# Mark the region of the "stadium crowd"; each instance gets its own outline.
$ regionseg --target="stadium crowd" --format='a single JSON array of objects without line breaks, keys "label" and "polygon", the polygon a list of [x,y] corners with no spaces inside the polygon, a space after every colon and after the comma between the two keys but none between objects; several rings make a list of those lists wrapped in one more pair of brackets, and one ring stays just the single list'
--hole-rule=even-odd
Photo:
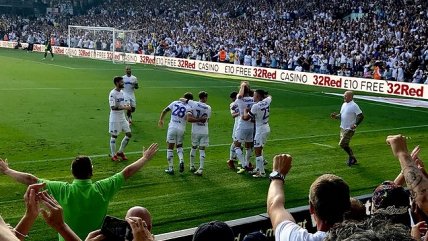
[{"label": "stadium crowd", "polygon": [[[89,9],[82,15],[71,15],[67,14],[40,16],[31,20],[16,16],[4,15],[0,17],[0,24],[3,28],[4,40],[20,39],[27,42],[42,43],[53,33],[56,46],[67,46],[68,25],[111,27],[126,30],[141,30],[138,34],[126,39],[123,48],[130,52],[186,58],[292,70],[421,83],[427,82],[428,43],[428,2],[420,0],[356,1],[347,0],[343,1],[333,0],[326,3],[316,0],[304,1],[300,0],[284,1],[271,0],[261,1],[252,0],[248,1],[239,0],[229,1],[218,0],[206,2],[196,1],[130,1],[110,0]],[[110,35],[106,33],[94,34],[90,31],[74,31],[69,44],[74,47],[101,49],[109,50],[113,48]]]}]

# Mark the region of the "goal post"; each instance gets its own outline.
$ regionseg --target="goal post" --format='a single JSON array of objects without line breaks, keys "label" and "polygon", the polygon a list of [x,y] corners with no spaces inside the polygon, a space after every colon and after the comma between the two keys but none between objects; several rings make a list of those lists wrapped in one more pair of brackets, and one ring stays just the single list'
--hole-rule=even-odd
[{"label": "goal post", "polygon": [[116,57],[118,52],[120,56],[120,58],[115,58],[113,59],[113,63],[135,64],[135,62],[130,61],[126,58],[127,54],[134,54],[138,53],[139,47],[138,40],[141,36],[141,34],[142,30],[122,30],[116,29],[115,28],[113,37],[114,36],[113,40],[114,44],[114,51],[116,54]]},{"label": "goal post", "polygon": [[120,30],[115,28],[109,27],[78,26],[77,26],[75,25],[68,25],[68,37],[67,41],[68,47],[68,57],[76,57],[83,56],[87,58],[94,58],[107,60],[116,63],[128,63],[126,56],[127,53],[136,53],[138,50],[138,40],[141,36],[140,34],[143,30]]},{"label": "goal post", "polygon": [[[96,51],[113,51],[112,45],[114,33],[114,28],[108,27],[100,27],[82,26],[68,25],[68,37],[67,41],[68,49],[68,57],[77,57],[82,56],[96,58]],[[76,49],[86,50],[79,53]]]}]

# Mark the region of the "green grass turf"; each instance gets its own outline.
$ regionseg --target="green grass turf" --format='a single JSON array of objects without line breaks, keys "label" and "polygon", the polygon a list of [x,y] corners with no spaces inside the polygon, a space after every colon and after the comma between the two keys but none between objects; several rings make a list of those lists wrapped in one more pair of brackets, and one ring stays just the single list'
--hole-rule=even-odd
[{"label": "green grass turf", "polygon": [[[238,87],[240,79],[218,76],[206,76],[177,72],[154,66],[133,65],[133,74],[137,76],[141,87],[136,93],[138,104],[134,117],[133,138],[125,151],[136,152],[154,142],[159,142],[162,149],[151,162],[127,182],[111,202],[108,214],[122,218],[130,206],[139,205],[147,207],[153,216],[155,234],[192,227],[209,220],[230,220],[266,212],[265,203],[269,181],[265,179],[254,179],[246,175],[238,175],[226,168],[233,119],[229,112],[229,93]],[[0,119],[0,157],[8,159],[11,167],[17,170],[32,173],[41,178],[71,182],[70,162],[77,154],[100,155],[94,158],[94,180],[105,178],[119,171],[132,161],[113,164],[107,156],[109,149],[108,118],[108,93],[113,87],[112,76],[124,74],[124,66],[100,61],[56,56],[54,61],[41,61],[42,54],[0,49],[0,94],[3,101]],[[369,194],[381,181],[394,178],[399,171],[399,163],[393,158],[385,140],[388,134],[403,133],[413,138],[409,141],[410,146],[422,144],[422,158],[427,158],[426,143],[428,132],[426,123],[428,110],[408,108],[357,100],[366,117],[352,141],[352,146],[360,164],[351,168],[345,165],[346,154],[337,147],[339,122],[329,119],[330,112],[338,111],[342,102],[341,97],[325,95],[320,91],[339,92],[343,91],[291,84],[251,82],[253,88],[265,88],[273,97],[270,115],[271,134],[265,149],[265,156],[270,161],[275,154],[287,152],[294,156],[293,167],[286,179],[286,208],[306,205],[309,186],[316,177],[324,173],[333,173],[342,177],[349,183],[353,195]],[[172,101],[178,99],[185,91],[191,91],[195,94],[201,90],[207,91],[213,112],[210,122],[210,141],[212,146],[208,148],[205,171],[203,177],[197,177],[188,172],[171,176],[165,174],[166,161],[165,144],[166,128],[157,128],[160,111]],[[26,187],[13,181],[4,175],[0,175],[0,214],[14,226],[24,213],[23,195]],[[55,240],[55,233],[39,218],[30,233],[31,240]],[[188,126],[184,147],[189,147],[190,131]],[[129,154],[130,160],[135,160],[139,154]],[[186,149],[185,156],[187,163],[188,153]]]}]

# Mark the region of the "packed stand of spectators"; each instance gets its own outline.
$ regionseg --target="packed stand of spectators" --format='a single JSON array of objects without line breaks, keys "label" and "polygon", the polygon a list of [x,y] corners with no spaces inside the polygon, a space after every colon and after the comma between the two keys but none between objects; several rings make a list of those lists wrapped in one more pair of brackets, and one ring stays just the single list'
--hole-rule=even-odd
[{"label": "packed stand of spectators", "polygon": [[[49,33],[55,35],[55,45],[63,46],[67,44],[67,25],[99,26],[126,29],[141,30],[138,36],[130,37],[127,50],[141,53],[213,61],[222,61],[238,64],[331,74],[423,83],[427,77],[426,64],[428,60],[428,3],[422,0],[354,1],[349,0],[324,2],[315,0],[307,1],[297,0],[287,1],[267,0],[263,1],[245,0],[226,1],[222,0],[208,1],[174,1],[170,0],[154,1],[130,1],[110,0],[91,8],[83,15],[67,17],[62,15],[39,17],[26,23],[16,17],[2,16],[2,22],[9,26],[8,39],[16,39],[19,35],[24,42],[33,36],[36,42],[43,42]],[[89,42],[95,42],[91,47],[107,50],[111,49],[111,37],[107,35],[93,36],[89,33],[76,32],[71,45],[89,48]],[[223,48],[226,52],[225,57],[218,55]],[[344,20],[344,16],[351,16],[351,20]],[[356,18],[349,14],[356,14]]]}]

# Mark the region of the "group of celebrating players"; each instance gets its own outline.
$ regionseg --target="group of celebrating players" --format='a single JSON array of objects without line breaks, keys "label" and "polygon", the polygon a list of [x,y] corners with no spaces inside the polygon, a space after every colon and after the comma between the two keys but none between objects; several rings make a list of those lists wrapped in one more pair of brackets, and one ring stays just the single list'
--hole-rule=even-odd
[{"label": "group of celebrating players", "polygon": [[[233,143],[231,144],[230,151],[230,156],[228,162],[227,162],[230,169],[235,169],[234,159],[238,159],[241,165],[238,169],[237,173],[240,174],[246,172],[252,174],[254,178],[265,177],[266,175],[264,168],[263,146],[265,145],[268,136],[270,132],[269,119],[270,105],[272,98],[266,91],[259,89],[254,91],[250,89],[248,82],[245,81],[241,83],[239,93],[232,92],[230,96],[232,102],[230,105],[231,114],[235,121],[232,134]],[[250,161],[253,150],[254,149],[256,157],[256,168],[253,167]],[[243,143],[245,147],[245,157],[243,154],[242,147]]]},{"label": "group of celebrating players", "polygon": [[[243,81],[240,86],[239,92],[234,92],[229,96],[233,99],[229,109],[235,121],[232,136],[233,142],[230,149],[230,157],[227,163],[230,169],[235,169],[234,161],[238,159],[241,166],[236,170],[239,174],[247,172],[256,178],[266,177],[264,166],[263,149],[270,131],[269,122],[269,113],[272,97],[264,90],[251,90],[248,81]],[[187,122],[192,124],[190,160],[190,171],[199,177],[203,174],[205,159],[205,150],[209,143],[209,136],[208,123],[211,116],[211,107],[207,104],[208,92],[200,91],[198,95],[199,101],[193,100],[193,94],[189,92],[185,93],[183,97],[170,103],[161,113],[158,123],[158,127],[163,127],[166,114],[171,111],[171,115],[167,133],[167,157],[168,167],[164,172],[174,175],[174,146],[179,160],[179,173],[184,172],[183,140]],[[132,114],[136,107],[136,101],[134,91],[139,88],[137,78],[132,75],[130,66],[126,66],[126,74],[121,77],[113,77],[115,87],[109,94],[110,114],[109,122],[110,144],[110,156],[113,161],[128,160],[123,152],[131,137]],[[121,132],[126,133],[117,152],[116,151],[116,139]],[[256,158],[256,164],[255,169],[251,164],[250,159],[254,150]],[[195,158],[199,149],[199,168],[195,168]],[[244,156],[242,147],[245,147],[246,152]]]}]

